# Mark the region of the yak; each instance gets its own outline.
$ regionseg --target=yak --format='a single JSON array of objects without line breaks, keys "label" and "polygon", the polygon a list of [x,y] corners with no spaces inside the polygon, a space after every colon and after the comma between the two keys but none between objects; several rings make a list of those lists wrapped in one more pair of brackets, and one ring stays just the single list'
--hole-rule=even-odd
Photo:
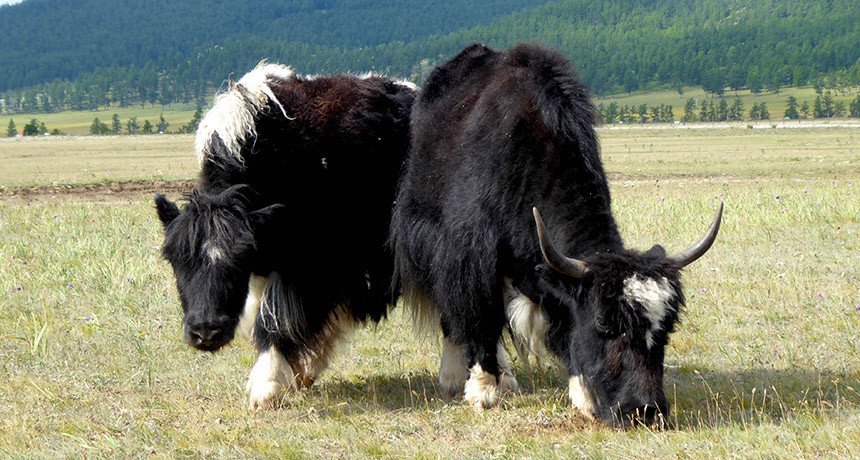
[{"label": "yak", "polygon": [[683,268],[703,255],[714,243],[722,217],[722,204],[704,237],[687,249],[670,255],[659,244],[643,252],[626,248],[612,213],[610,194],[595,128],[599,118],[585,85],[579,81],[569,61],[558,52],[536,44],[522,44],[504,52],[475,43],[431,72],[413,106],[411,147],[399,186],[389,238],[395,255],[395,276],[392,286],[399,289],[418,322],[439,325],[444,336],[439,377],[441,387],[481,409],[496,405],[502,395],[518,386],[501,341],[504,329],[510,328],[519,341],[534,349],[545,348],[559,359],[567,372],[570,402],[584,414],[613,424],[656,423],[670,412],[663,388],[664,351],[685,302],[680,276]]},{"label": "yak", "polygon": [[287,66],[262,63],[217,97],[213,107],[200,122],[194,146],[201,169],[198,182],[182,207],[158,194],[154,201],[164,229],[163,257],[172,265],[183,313],[184,335],[188,344],[202,351],[216,351],[231,341],[238,330],[249,334],[259,353],[246,385],[252,409],[274,406],[285,391],[310,385],[328,365],[333,348],[358,324],[383,319],[391,305],[390,283],[394,261],[386,242],[397,180],[409,143],[409,116],[417,88],[410,83],[372,75],[300,76]]}]

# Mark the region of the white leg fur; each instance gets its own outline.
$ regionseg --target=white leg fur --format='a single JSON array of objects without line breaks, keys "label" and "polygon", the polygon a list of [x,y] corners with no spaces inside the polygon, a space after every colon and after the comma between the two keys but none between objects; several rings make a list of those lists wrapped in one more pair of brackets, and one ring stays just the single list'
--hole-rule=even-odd
[{"label": "white leg fur", "polygon": [[259,354],[258,358],[250,373],[246,388],[249,398],[249,406],[251,410],[266,409],[276,407],[281,397],[286,391],[295,389],[295,375],[283,355],[273,347]]},{"label": "white leg fur", "polygon": [[249,290],[245,305],[238,324],[236,332],[252,341],[253,328],[260,309],[260,304],[266,284],[266,278],[252,274],[249,281]]},{"label": "white leg fur", "polygon": [[574,375],[569,378],[569,395],[572,405],[578,409],[582,414],[590,419],[594,419],[595,409],[595,405],[593,399],[584,382],[582,375]]},{"label": "white leg fur", "polygon": [[503,394],[518,390],[518,384],[510,367],[505,350],[500,342],[497,346],[497,359],[500,373],[498,383],[496,377],[483,370],[480,364],[475,364],[470,370],[470,375],[465,385],[464,398],[468,403],[478,409],[490,408],[496,406]]},{"label": "white leg fur", "polygon": [[443,343],[439,374],[439,383],[442,390],[447,394],[453,397],[462,394],[464,387],[469,376],[469,372],[467,360],[462,346],[454,343],[445,338]]}]

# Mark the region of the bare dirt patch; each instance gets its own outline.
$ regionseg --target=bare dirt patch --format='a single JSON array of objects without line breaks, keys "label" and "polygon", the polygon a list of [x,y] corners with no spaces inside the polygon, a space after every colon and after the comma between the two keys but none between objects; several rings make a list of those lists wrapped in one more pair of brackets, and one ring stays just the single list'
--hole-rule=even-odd
[{"label": "bare dirt patch", "polygon": [[41,203],[61,201],[92,202],[130,202],[153,197],[157,192],[173,197],[190,192],[194,186],[194,181],[180,181],[121,182],[78,185],[68,185],[46,186],[10,189],[0,191],[0,203]]}]

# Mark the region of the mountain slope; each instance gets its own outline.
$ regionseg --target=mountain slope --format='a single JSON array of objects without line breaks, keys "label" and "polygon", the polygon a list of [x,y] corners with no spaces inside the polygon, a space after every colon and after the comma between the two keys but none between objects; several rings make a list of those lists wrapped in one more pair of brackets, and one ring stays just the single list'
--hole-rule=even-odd
[{"label": "mountain slope", "polygon": [[27,0],[21,4],[0,9],[0,64],[0,92],[0,99],[8,100],[4,111],[49,111],[62,107],[84,109],[114,104],[200,100],[230,74],[240,75],[264,58],[293,65],[302,74],[375,70],[420,81],[435,64],[448,58],[468,43],[478,41],[502,48],[521,41],[539,41],[555,47],[573,58],[585,81],[599,94],[694,85],[717,94],[727,88],[774,89],[808,84],[824,77],[836,86],[860,85],[860,8],[855,0],[638,0],[595,2],[588,0],[492,0],[486,1],[392,0],[194,1]]}]

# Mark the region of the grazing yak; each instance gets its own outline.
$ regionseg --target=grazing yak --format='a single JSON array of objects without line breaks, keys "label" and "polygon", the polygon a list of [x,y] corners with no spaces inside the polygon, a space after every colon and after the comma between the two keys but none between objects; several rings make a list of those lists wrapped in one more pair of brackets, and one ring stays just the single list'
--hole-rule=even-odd
[{"label": "grazing yak", "polygon": [[249,333],[259,353],[247,384],[251,408],[270,407],[284,390],[310,385],[327,365],[333,346],[358,323],[381,320],[389,309],[393,259],[386,243],[397,179],[409,144],[409,115],[417,88],[412,84],[375,76],[301,77],[282,65],[261,64],[221,94],[198,126],[195,149],[201,166],[199,182],[182,209],[159,194],[154,201],[165,232],[162,255],[172,265],[184,315],[184,331],[186,343],[200,350],[215,351],[231,341],[237,328]]},{"label": "grazing yak", "polygon": [[479,408],[495,406],[503,392],[518,388],[500,339],[507,326],[524,345],[543,346],[560,359],[567,371],[570,400],[583,414],[615,424],[654,423],[670,410],[663,389],[664,350],[684,302],[679,270],[703,255],[714,242],[721,221],[722,204],[704,238],[679,254],[669,255],[658,245],[644,252],[625,248],[610,207],[610,194],[594,127],[598,119],[586,87],[578,81],[568,61],[557,52],[528,43],[503,52],[475,44],[432,71],[413,107],[411,148],[400,184],[391,226],[391,244],[395,253],[395,281],[419,321],[439,323],[444,337],[439,378],[441,386]]}]

